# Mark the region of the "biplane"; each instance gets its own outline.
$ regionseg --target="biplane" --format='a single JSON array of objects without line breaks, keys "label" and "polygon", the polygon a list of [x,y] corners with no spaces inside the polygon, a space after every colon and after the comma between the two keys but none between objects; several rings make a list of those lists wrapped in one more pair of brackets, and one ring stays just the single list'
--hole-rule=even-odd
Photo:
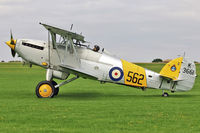
[{"label": "biplane", "polygon": [[[168,96],[168,94],[165,90],[171,91],[172,92],[187,91],[191,90],[194,84],[196,76],[196,68],[194,62],[184,57],[180,57],[173,60],[166,64],[159,73],[154,72],[137,65],[116,57],[111,54],[104,49],[96,45],[92,49],[90,46],[85,40],[83,35],[52,26],[46,24],[40,23],[42,25],[48,30],[49,37],[47,42],[43,41],[28,39],[20,39],[14,40],[11,32],[11,37],[10,41],[5,42],[10,47],[13,57],[17,53],[19,57],[23,58],[28,63],[40,66],[46,69],[46,80],[39,83],[36,87],[36,94],[38,98],[51,98],[59,94],[59,87],[69,83],[81,77],[100,81],[102,83],[106,83],[106,82],[129,86],[143,89],[150,88],[158,89],[163,91],[162,96]],[[58,79],[63,80],[61,83],[57,84],[53,79]],[[75,76],[69,76],[70,74]]]}]

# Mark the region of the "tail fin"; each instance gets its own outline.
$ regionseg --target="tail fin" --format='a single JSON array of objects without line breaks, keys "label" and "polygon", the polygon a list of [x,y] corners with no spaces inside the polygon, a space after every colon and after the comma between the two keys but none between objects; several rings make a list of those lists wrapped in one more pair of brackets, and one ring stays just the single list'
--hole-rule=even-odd
[{"label": "tail fin", "polygon": [[183,59],[183,57],[178,57],[180,58],[177,58],[171,61],[164,66],[160,72],[160,74],[161,76],[175,80],[178,80],[179,74],[181,67]]},{"label": "tail fin", "polygon": [[196,67],[193,61],[190,60],[182,57],[180,57],[171,61],[164,66],[160,72],[160,75],[164,77],[172,79],[175,83],[176,81],[176,85],[174,89],[177,91],[187,91],[191,89],[192,89],[193,86],[195,81],[196,75]]}]

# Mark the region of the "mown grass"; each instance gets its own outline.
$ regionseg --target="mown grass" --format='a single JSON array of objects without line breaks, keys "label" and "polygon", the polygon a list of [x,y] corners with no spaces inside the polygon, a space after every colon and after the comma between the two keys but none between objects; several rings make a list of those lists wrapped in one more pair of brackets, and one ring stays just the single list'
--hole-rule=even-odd
[{"label": "mown grass", "polygon": [[[135,132],[140,133],[145,133],[149,132],[158,133],[189,133],[200,132],[200,89],[199,77],[198,76],[194,87],[191,91],[179,93],[170,94],[170,97],[161,97],[162,92],[158,90],[148,89],[144,91],[130,87],[122,86],[108,83],[104,84],[100,84],[99,82],[85,79],[79,79],[60,88],[60,92],[58,96],[52,99],[38,99],[35,95],[35,86],[41,81],[45,79],[45,70],[35,66],[32,68],[24,67],[20,64],[14,63],[2,63],[0,66],[0,123],[0,132],[5,133],[9,132],[10,133],[24,132],[31,133],[40,132],[45,133],[49,132],[62,133],[66,132],[79,133],[85,132],[86,133],[131,133]],[[164,64],[138,64],[152,70],[159,72]],[[197,64],[197,73],[200,74],[200,66]]]}]

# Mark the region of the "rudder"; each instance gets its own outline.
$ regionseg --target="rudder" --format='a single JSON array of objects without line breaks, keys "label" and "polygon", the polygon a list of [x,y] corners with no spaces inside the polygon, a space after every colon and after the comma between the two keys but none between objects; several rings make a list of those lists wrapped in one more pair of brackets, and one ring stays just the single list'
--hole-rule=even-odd
[{"label": "rudder", "polygon": [[183,59],[182,64],[179,75],[176,87],[176,91],[187,91],[191,90],[195,82],[196,76],[196,67],[194,61],[184,58]]}]

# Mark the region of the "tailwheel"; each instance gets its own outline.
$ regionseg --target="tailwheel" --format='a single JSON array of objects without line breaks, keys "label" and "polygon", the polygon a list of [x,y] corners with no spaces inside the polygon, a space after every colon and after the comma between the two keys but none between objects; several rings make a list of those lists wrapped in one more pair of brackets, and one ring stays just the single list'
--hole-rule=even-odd
[{"label": "tailwheel", "polygon": [[164,97],[168,97],[170,95],[166,92],[165,92],[161,95]]},{"label": "tailwheel", "polygon": [[55,94],[55,88],[52,82],[48,81],[41,81],[36,87],[36,94],[38,98],[53,98]]},{"label": "tailwheel", "polygon": [[51,81],[55,89],[55,91],[54,95],[57,96],[59,92],[59,87],[55,88],[55,86],[58,84],[53,80]]}]

